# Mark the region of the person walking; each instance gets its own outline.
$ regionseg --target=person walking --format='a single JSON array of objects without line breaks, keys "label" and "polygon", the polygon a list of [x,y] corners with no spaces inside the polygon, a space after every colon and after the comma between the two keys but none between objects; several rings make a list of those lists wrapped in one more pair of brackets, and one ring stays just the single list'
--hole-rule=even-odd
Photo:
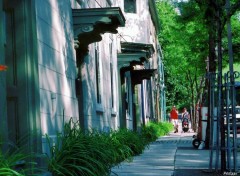
[{"label": "person walking", "polygon": [[177,133],[178,131],[178,112],[175,106],[173,106],[171,111],[170,114],[171,121],[173,124],[175,130],[174,133]]},{"label": "person walking", "polygon": [[186,119],[190,120],[190,116],[187,110],[188,109],[184,107],[183,110],[182,115],[182,119],[184,118],[188,118]]},{"label": "person walking", "polygon": [[183,132],[185,132],[189,131],[190,116],[187,110],[188,109],[184,107],[183,110],[181,118],[182,120],[182,126]]}]

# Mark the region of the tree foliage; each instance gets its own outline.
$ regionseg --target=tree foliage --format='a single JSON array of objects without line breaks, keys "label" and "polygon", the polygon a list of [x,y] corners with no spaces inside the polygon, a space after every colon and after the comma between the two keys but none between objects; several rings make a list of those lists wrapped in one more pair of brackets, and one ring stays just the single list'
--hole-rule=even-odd
[{"label": "tree foliage", "polygon": [[200,79],[199,78],[204,74],[206,65],[205,62],[207,55],[207,31],[203,24],[202,19],[199,7],[193,3],[186,3],[174,4],[166,0],[157,2],[157,6],[158,12],[161,25],[161,30],[159,35],[159,39],[163,49],[164,57],[165,73],[167,93],[167,104],[169,107],[175,104],[179,107],[187,106],[188,108],[192,103],[192,96],[196,97],[196,87],[199,83]]},{"label": "tree foliage", "polygon": [[[207,57],[211,57],[211,51],[213,56],[210,62],[210,66],[212,70],[216,70],[216,58],[215,54],[216,44],[216,25],[214,21],[216,17],[217,10],[221,9],[222,15],[221,15],[223,38],[223,45],[222,47],[224,56],[223,65],[225,67],[228,63],[228,49],[227,45],[226,22],[227,15],[225,11],[225,0],[218,1],[218,5],[214,0],[190,0],[187,2],[174,3],[174,1],[162,0],[157,2],[157,6],[161,27],[159,36],[159,40],[162,46],[164,54],[164,59],[167,93],[167,102],[170,107],[173,104],[186,104],[180,100],[188,94],[188,84],[185,79],[190,76],[199,77],[203,75],[205,71]],[[235,56],[235,62],[240,62],[240,34],[239,36],[240,22],[239,5],[240,0],[232,0],[231,3],[232,7],[230,11],[232,27],[233,43],[233,49]],[[213,40],[213,45],[210,50],[210,40]],[[210,39],[210,35],[212,35],[212,39]]]},{"label": "tree foliage", "polygon": [[[165,56],[164,60],[167,94],[167,100],[166,101],[168,106],[175,104],[179,106],[186,105],[195,109],[195,104],[198,103],[201,92],[203,83],[203,81],[198,78],[204,77],[206,72],[215,72],[220,69],[229,65],[228,48],[227,22],[231,20],[231,31],[233,47],[234,62],[240,62],[240,33],[238,32],[240,28],[240,15],[239,11],[240,7],[240,0],[230,0],[230,7],[226,6],[228,1],[224,0],[199,0],[177,1],[159,0],[157,5],[159,16],[162,27],[159,36],[160,43],[162,44],[163,52]],[[209,90],[207,79],[206,80],[205,88]],[[204,61],[208,59],[208,64]]]}]

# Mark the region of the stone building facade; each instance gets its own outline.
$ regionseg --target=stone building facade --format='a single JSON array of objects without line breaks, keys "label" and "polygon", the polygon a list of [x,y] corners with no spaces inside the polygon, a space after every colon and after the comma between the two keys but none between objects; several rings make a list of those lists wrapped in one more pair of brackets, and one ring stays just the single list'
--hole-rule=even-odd
[{"label": "stone building facade", "polygon": [[82,129],[96,129],[103,131],[116,130],[120,128],[126,128],[137,130],[149,121],[163,119],[163,113],[161,89],[163,85],[163,73],[161,60],[160,45],[157,39],[157,35],[159,28],[159,23],[157,18],[154,0],[32,0],[0,0],[0,56],[0,64],[8,65],[8,70],[0,73],[0,90],[1,94],[0,105],[0,132],[4,139],[18,144],[21,138],[28,134],[28,144],[37,151],[44,151],[46,146],[45,133],[54,138],[57,132],[61,132],[65,123],[71,118],[75,121],[80,121]]}]

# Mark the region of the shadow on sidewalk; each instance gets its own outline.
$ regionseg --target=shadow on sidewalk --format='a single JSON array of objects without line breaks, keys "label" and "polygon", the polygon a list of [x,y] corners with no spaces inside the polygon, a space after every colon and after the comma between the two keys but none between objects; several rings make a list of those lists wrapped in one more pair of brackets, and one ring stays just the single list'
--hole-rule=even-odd
[{"label": "shadow on sidewalk", "polygon": [[219,173],[213,170],[205,169],[177,169],[174,171],[174,175],[172,176],[222,176],[231,175],[231,174],[233,175],[234,173],[220,173],[219,171]]}]

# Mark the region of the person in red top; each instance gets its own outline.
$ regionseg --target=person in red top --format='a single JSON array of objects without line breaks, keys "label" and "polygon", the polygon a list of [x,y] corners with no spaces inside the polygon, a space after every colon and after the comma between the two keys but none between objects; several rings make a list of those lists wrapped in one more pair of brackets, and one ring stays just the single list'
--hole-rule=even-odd
[{"label": "person in red top", "polygon": [[175,131],[173,132],[176,133],[178,132],[178,112],[175,106],[173,106],[171,111],[170,114],[170,118],[172,123],[173,123]]}]

